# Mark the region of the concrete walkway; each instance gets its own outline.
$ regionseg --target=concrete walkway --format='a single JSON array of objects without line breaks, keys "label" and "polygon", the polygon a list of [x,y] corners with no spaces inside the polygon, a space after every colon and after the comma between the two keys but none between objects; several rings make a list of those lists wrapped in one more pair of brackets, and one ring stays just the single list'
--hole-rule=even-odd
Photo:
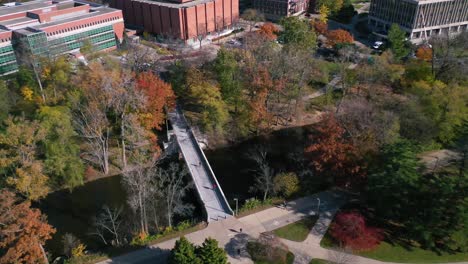
[{"label": "concrete walkway", "polygon": [[[308,264],[312,258],[324,259],[338,263],[361,264],[397,264],[390,262],[383,262],[332,250],[320,247],[320,242],[327,230],[335,214],[343,204],[348,201],[348,196],[340,192],[326,191],[290,202],[285,207],[274,207],[237,219],[232,217],[222,221],[212,222],[203,230],[188,234],[185,237],[192,242],[199,245],[209,236],[219,241],[219,246],[224,248],[228,255],[228,261],[232,264],[254,264],[246,251],[246,245],[248,241],[258,238],[261,233],[279,228],[299,220],[306,216],[316,215],[318,208],[320,217],[304,242],[297,242],[281,239],[283,243],[287,245],[290,251],[295,254],[295,264]],[[101,262],[99,264],[133,264],[166,263],[170,252],[178,238],[176,238],[139,250]],[[468,262],[460,262],[456,264],[468,264]]]},{"label": "concrete walkway", "polygon": [[222,220],[232,216],[233,213],[228,203],[212,169],[202,150],[194,136],[180,108],[176,107],[175,111],[168,114],[169,119],[173,128],[173,132],[175,136],[196,188],[198,195],[201,200],[207,214],[207,222]]},{"label": "concrete walkway", "polygon": [[[288,203],[286,207],[274,207],[238,219],[233,217],[220,221],[210,222],[207,228],[193,233],[187,234],[185,237],[195,244],[201,244],[205,238],[210,237],[218,240],[220,247],[224,247],[228,255],[229,262],[233,264],[248,264],[253,263],[245,249],[247,241],[258,238],[262,232],[270,231],[297,221],[303,218],[304,216],[317,214],[318,204],[320,198],[320,211],[327,215],[331,212],[336,211],[341,205],[347,201],[346,196],[341,193],[326,191],[317,194],[296,200]],[[165,263],[170,251],[178,238],[166,241],[155,245],[104,261],[100,262],[100,264],[116,263],[123,264]],[[241,254],[237,254],[240,248]]]}]

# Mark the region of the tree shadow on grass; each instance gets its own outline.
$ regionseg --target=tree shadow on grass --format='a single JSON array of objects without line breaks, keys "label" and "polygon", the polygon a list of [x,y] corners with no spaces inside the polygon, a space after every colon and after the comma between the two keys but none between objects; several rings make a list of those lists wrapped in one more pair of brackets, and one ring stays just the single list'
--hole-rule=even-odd
[{"label": "tree shadow on grass", "polygon": [[250,256],[248,253],[246,248],[248,241],[252,240],[253,238],[247,234],[243,233],[239,233],[235,235],[230,239],[230,240],[225,246],[225,250],[230,257],[238,259],[243,258],[250,258]]},{"label": "tree shadow on grass", "polygon": [[111,256],[107,263],[119,264],[124,263],[136,263],[140,264],[147,263],[155,263],[162,264],[167,263],[168,258],[170,255],[170,249],[163,249],[156,247],[145,247],[138,250],[133,251],[127,254],[118,256]]}]

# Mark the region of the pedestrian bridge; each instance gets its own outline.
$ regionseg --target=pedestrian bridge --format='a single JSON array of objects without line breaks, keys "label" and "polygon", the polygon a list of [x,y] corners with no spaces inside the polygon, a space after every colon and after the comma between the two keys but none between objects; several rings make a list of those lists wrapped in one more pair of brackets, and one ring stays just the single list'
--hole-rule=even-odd
[{"label": "pedestrian bridge", "polygon": [[225,196],[208,161],[194,135],[182,111],[178,106],[174,111],[168,114],[168,116],[172,126],[171,140],[175,139],[184,158],[196,188],[198,196],[204,207],[208,222],[225,219],[232,216],[233,212],[229,205]]}]

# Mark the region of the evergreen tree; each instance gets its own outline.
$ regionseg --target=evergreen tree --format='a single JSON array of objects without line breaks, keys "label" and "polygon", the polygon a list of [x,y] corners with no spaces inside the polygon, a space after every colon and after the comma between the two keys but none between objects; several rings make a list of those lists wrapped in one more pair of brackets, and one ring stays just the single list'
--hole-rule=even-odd
[{"label": "evergreen tree", "polygon": [[222,249],[218,247],[218,241],[214,239],[210,238],[206,238],[201,247],[198,248],[197,253],[198,256],[203,264],[227,264],[227,257],[226,252]]},{"label": "evergreen tree", "polygon": [[171,254],[169,258],[169,264],[201,264],[200,260],[195,253],[195,248],[193,244],[188,241],[185,237],[181,237],[180,239],[176,241],[175,246],[171,251]]},{"label": "evergreen tree", "polygon": [[45,168],[53,183],[58,187],[66,187],[71,189],[82,184],[83,184],[84,166],[79,156],[79,146],[74,139],[77,135],[73,129],[70,111],[67,107],[63,106],[50,107],[46,106],[39,109],[38,117],[40,121],[40,126],[47,134],[43,141],[45,157]]},{"label": "evergreen tree", "polygon": [[400,60],[401,59],[406,56],[409,52],[409,48],[407,46],[406,34],[405,33],[400,27],[400,26],[396,24],[392,24],[388,33],[388,39],[390,43],[390,47],[396,59]]},{"label": "evergreen tree", "polygon": [[420,185],[421,174],[419,172],[420,165],[416,154],[414,145],[406,140],[400,140],[392,144],[384,147],[381,154],[381,158],[373,172],[368,176],[368,185],[370,201],[381,214],[399,219],[406,219],[408,215],[414,214],[414,199]]}]

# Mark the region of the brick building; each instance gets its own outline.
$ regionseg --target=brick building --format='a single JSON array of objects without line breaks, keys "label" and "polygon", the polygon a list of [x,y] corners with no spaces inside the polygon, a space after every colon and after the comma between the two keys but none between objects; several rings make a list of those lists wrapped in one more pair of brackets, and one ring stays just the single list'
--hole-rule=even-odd
[{"label": "brick building", "polygon": [[141,28],[145,31],[165,37],[181,39],[190,44],[197,41],[197,37],[213,34],[232,27],[239,17],[239,0],[171,0],[167,1],[161,0],[110,0],[110,6],[116,8],[123,10],[125,22],[128,26]]},{"label": "brick building", "polygon": [[0,75],[5,75],[14,72],[18,69],[18,62],[17,57],[21,54],[31,54],[37,56],[53,56],[77,52],[85,43],[89,43],[97,50],[105,50],[116,49],[117,41],[122,42],[124,29],[123,16],[120,10],[100,6],[90,3],[72,0],[37,0],[23,3],[14,3],[0,7]]},{"label": "brick building", "polygon": [[386,32],[393,23],[399,24],[404,31],[406,31],[409,38],[412,42],[417,43],[434,35],[445,34],[453,34],[467,30],[468,22],[468,0],[394,0],[390,1],[386,0],[372,0],[371,3],[369,17],[369,24],[374,31],[381,31]]},{"label": "brick building", "polygon": [[311,0],[253,0],[253,7],[257,10],[263,13],[267,19],[276,21],[284,17],[298,15],[309,11],[309,4]]}]

